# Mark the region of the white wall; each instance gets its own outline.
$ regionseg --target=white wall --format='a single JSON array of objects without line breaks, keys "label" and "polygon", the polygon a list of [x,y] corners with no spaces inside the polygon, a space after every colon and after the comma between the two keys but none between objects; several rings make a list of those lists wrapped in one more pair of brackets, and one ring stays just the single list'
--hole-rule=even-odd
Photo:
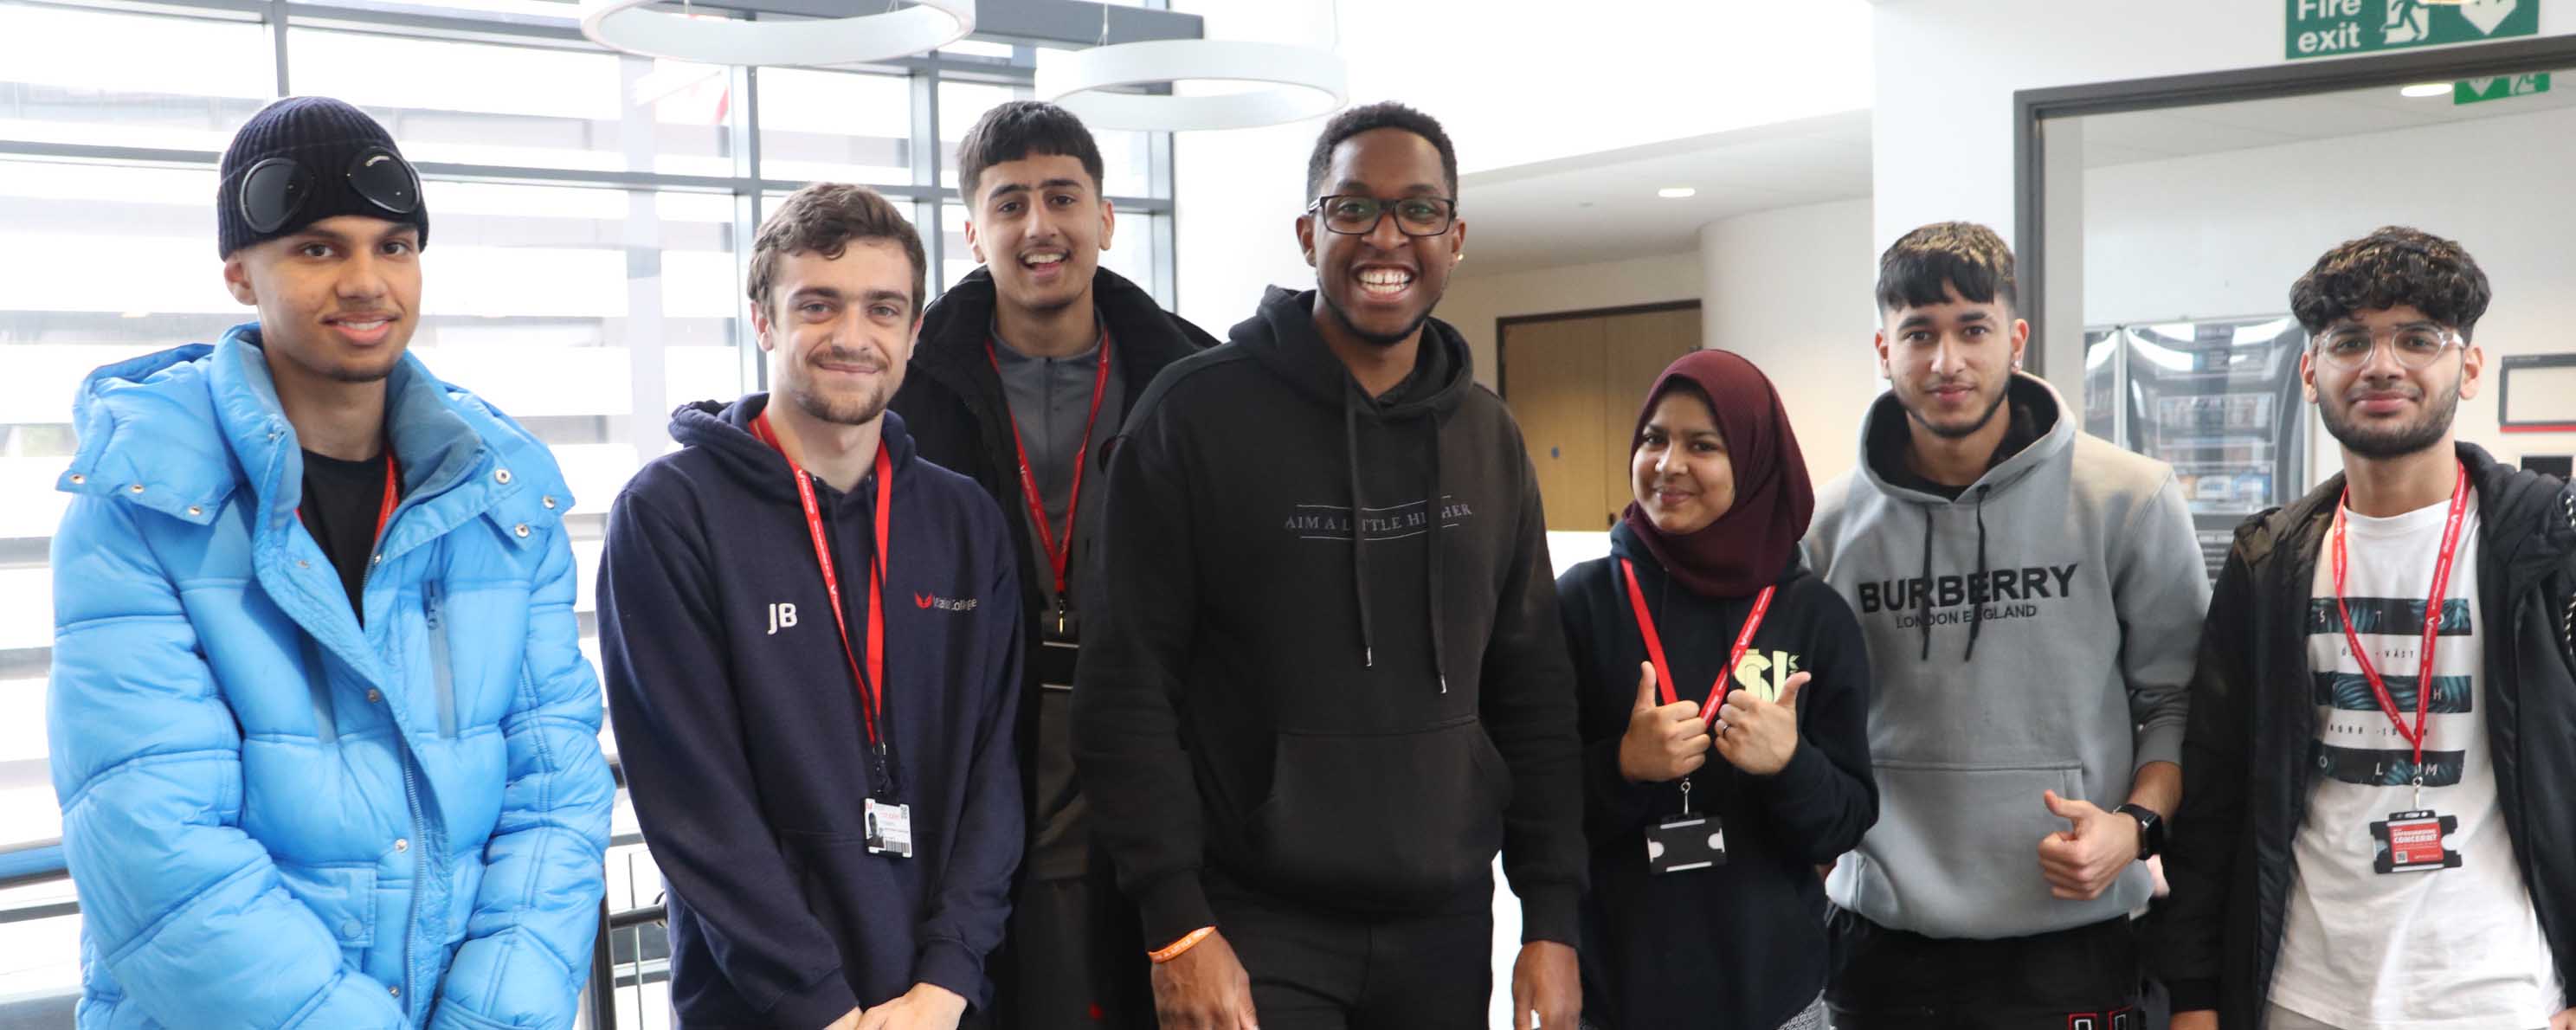
[{"label": "white wall", "polygon": [[[1882,246],[1913,226],[1945,219],[1980,220],[2011,237],[2014,199],[2013,95],[2017,90],[2282,64],[2284,5],[2254,0],[2170,0],[2149,6],[2094,0],[1912,0],[1878,5],[1874,11],[1874,157],[1876,200],[1874,242]],[[2545,35],[2576,33],[2576,3],[2552,3],[2542,8],[2540,30]]]},{"label": "white wall", "polygon": [[1881,390],[1872,340],[1876,325],[1873,291],[1877,251],[1871,246],[1871,202],[1865,199],[1767,211],[1712,223],[1701,230],[1701,260],[1707,279],[1704,304],[1706,345],[1738,351],[1763,369],[1780,391],[1813,479],[1818,487],[1857,464],[1860,416]]},{"label": "white wall", "polygon": [[[1664,302],[1700,299],[1705,287],[1699,253],[1689,252],[1486,276],[1468,275],[1454,278],[1434,315],[1459,329],[1473,351],[1477,381],[1490,387],[1497,381],[1496,320],[1500,318]],[[1462,273],[1474,267],[1475,238],[1471,227],[1466,261],[1459,266]]]},{"label": "white wall", "polygon": [[[2289,287],[2327,248],[2386,224],[2408,224],[2460,242],[2488,274],[2496,298],[2475,334],[2489,362],[2485,393],[2461,404],[2456,432],[2508,461],[2523,454],[2576,452],[2576,434],[2500,434],[2494,386],[2503,355],[2576,351],[2563,328],[2576,322],[2576,257],[2561,232],[2543,223],[2576,205],[2576,187],[2564,175],[2576,162],[2576,109],[2560,109],[2412,129],[2091,169],[2085,185],[2084,322],[2093,324],[2287,313]],[[2467,185],[2424,180],[2420,165],[2352,156],[2439,153],[2454,167],[2476,168]]]}]

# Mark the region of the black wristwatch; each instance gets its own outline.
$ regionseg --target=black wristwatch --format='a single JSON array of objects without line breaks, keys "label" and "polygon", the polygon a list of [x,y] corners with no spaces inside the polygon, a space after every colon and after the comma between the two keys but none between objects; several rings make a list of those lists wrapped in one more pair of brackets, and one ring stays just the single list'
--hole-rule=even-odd
[{"label": "black wristwatch", "polygon": [[2140,843],[2137,860],[2141,862],[2162,852],[2165,844],[2166,827],[2162,816],[2150,809],[2134,803],[2126,803],[2117,807],[2115,811],[2130,816],[2138,822],[2140,829]]}]

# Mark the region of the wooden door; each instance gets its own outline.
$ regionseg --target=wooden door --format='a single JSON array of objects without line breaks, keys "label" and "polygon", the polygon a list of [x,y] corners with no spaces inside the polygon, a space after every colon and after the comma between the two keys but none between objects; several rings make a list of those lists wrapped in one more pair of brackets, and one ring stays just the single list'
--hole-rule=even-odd
[{"label": "wooden door", "polygon": [[1519,423],[1537,472],[1549,530],[1598,532],[1607,529],[1629,502],[1629,445],[1637,408],[1652,381],[1670,362],[1700,344],[1699,311],[1693,308],[1517,321],[1502,327],[1503,396]]},{"label": "wooden door", "polygon": [[1653,381],[1674,361],[1700,345],[1700,311],[1695,308],[1612,316],[1605,328],[1604,460],[1607,468],[1601,504],[1613,519],[1632,502],[1631,447],[1638,411]]},{"label": "wooden door", "polygon": [[1604,376],[1604,323],[1598,319],[1573,319],[1513,325],[1504,352],[1504,382],[1511,395],[1507,401],[1520,425],[1538,480],[1549,529],[1605,529],[1590,509],[1603,490],[1603,470],[1598,461],[1603,421],[1601,386]]}]

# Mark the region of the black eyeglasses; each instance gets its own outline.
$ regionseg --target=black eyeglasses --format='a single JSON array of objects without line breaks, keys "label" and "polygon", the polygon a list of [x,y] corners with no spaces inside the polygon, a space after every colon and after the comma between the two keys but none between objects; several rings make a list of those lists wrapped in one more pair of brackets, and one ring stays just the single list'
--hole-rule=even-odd
[{"label": "black eyeglasses", "polygon": [[1447,232],[1454,222],[1456,203],[1453,199],[1432,197],[1411,197],[1393,200],[1385,200],[1363,195],[1326,195],[1310,203],[1307,211],[1319,213],[1326,229],[1339,234],[1362,235],[1372,232],[1391,210],[1400,232],[1409,237],[1435,236]]},{"label": "black eyeglasses", "polygon": [[[293,219],[313,192],[312,171],[303,163],[292,157],[272,157],[255,163],[242,173],[239,198],[244,220],[255,233],[273,233]],[[381,146],[368,148],[354,157],[344,173],[357,195],[393,215],[411,215],[421,207],[418,175],[402,157]]]}]

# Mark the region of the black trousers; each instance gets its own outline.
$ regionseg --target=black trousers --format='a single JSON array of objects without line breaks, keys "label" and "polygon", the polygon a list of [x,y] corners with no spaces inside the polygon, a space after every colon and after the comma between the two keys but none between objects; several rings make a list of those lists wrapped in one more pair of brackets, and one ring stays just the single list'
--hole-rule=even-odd
[{"label": "black trousers", "polygon": [[1135,909],[1117,889],[1109,862],[1103,857],[1082,877],[1027,882],[1013,911],[1011,928],[1012,994],[1006,1005],[1011,1030],[1095,1030],[1099,1028],[1152,1027],[1154,1022],[1146,953]]},{"label": "black trousers", "polygon": [[1836,909],[1829,915],[1829,929],[1840,970],[1826,991],[1836,1030],[2144,1030],[2136,933],[2126,917],[2048,934],[1988,940],[1934,938],[1881,926],[1846,910]]},{"label": "black trousers", "polygon": [[1434,915],[1367,917],[1326,911],[1232,887],[1210,875],[1208,892],[1223,932],[1250,974],[1256,1014],[1264,1030],[1483,1030],[1491,998],[1492,922],[1490,885],[1453,911]]}]

